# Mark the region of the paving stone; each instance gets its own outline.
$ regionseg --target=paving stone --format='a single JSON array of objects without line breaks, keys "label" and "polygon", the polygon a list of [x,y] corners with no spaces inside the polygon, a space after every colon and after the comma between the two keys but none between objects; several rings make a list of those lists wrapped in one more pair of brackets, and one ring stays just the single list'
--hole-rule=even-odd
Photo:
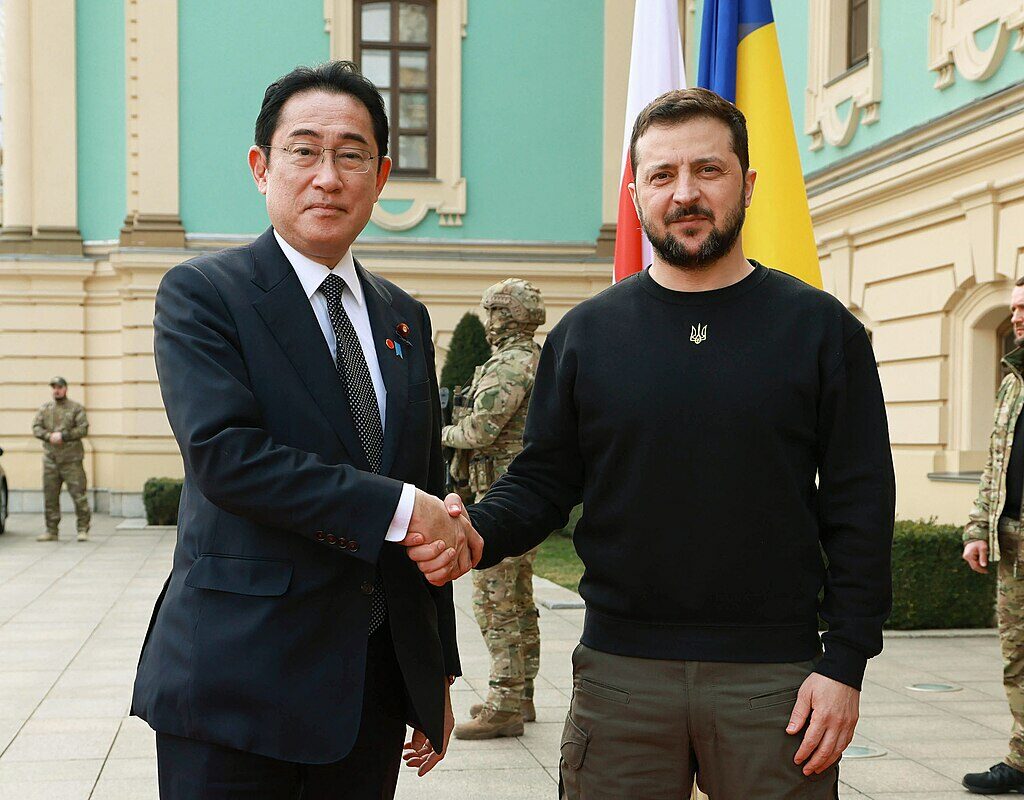
[{"label": "paving stone", "polygon": [[[155,735],[143,721],[126,716],[138,653],[157,597],[168,574],[175,537],[173,531],[113,530],[120,521],[96,514],[93,540],[83,546],[71,541],[67,530],[56,545],[33,542],[43,522],[38,514],[11,517],[11,536],[0,537],[0,799],[157,800]],[[886,633],[884,654],[869,663],[861,703],[862,720],[855,743],[876,745],[889,751],[883,758],[842,762],[840,798],[943,800],[966,797],[958,782],[965,772],[985,770],[1004,755],[1009,720],[1001,683],[998,641],[993,635],[952,638],[908,637]],[[539,721],[527,725],[523,737],[474,742],[451,741],[447,759],[425,779],[403,769],[397,796],[403,800],[423,800],[485,797],[489,800],[532,800],[553,795],[557,783],[558,745],[572,691],[571,656],[582,628],[583,611],[542,609],[542,656],[535,697]],[[459,719],[465,719],[469,706],[486,696],[489,657],[472,614],[470,578],[457,580],[455,593],[464,678],[453,687],[453,706]],[[905,688],[913,682],[952,682],[963,691],[940,695],[924,694]]]}]

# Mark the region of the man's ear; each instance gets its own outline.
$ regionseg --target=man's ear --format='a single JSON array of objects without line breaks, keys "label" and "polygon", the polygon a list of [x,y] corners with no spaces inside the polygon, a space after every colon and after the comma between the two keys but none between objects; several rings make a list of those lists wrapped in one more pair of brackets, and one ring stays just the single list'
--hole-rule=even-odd
[{"label": "man's ear", "polygon": [[267,176],[268,168],[267,155],[265,150],[259,146],[253,145],[248,152],[248,162],[258,190],[261,194],[266,195],[267,191]]},{"label": "man's ear", "polygon": [[375,185],[376,191],[375,202],[379,197],[388,179],[393,163],[389,156],[384,156],[380,162],[380,168],[376,175]]},{"label": "man's ear", "polygon": [[749,208],[751,204],[757,175],[757,171],[749,168],[746,175],[744,178],[744,197],[745,207]]},{"label": "man's ear", "polygon": [[630,182],[627,186],[638,219],[641,219],[641,212],[638,199],[636,186],[635,182]]}]

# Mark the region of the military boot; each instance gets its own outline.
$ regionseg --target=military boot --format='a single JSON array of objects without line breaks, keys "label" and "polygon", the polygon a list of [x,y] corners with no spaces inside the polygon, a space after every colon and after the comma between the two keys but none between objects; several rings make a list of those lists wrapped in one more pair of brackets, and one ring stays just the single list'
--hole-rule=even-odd
[{"label": "military boot", "polygon": [[[524,722],[532,722],[536,720],[536,711],[532,698],[525,698],[521,701],[520,710]],[[484,707],[484,703],[478,703],[470,706],[470,717],[474,718],[479,715]]]},{"label": "military boot", "polygon": [[479,740],[503,737],[517,737],[523,735],[524,731],[523,717],[521,713],[496,711],[488,707],[484,707],[478,715],[463,723],[456,726],[454,730],[455,738],[463,740]]},{"label": "military boot", "polygon": [[1008,793],[1013,792],[1024,793],[1024,773],[1002,762],[991,767],[987,772],[966,774],[961,783],[971,793],[991,795]]},{"label": "military boot", "polygon": [[54,532],[45,532],[37,537],[36,541],[41,542],[58,541],[58,534]]},{"label": "military boot", "polygon": [[89,530],[83,530],[78,532],[77,537],[77,542],[87,542],[89,539]]}]

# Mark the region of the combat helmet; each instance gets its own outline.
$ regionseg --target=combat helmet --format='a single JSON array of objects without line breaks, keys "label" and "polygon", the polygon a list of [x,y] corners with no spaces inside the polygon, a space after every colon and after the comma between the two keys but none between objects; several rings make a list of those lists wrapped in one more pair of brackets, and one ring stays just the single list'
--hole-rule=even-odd
[{"label": "combat helmet", "polygon": [[508,278],[486,289],[482,299],[482,306],[486,309],[501,307],[508,308],[513,319],[526,328],[535,328],[544,323],[546,316],[544,302],[539,290],[526,280],[517,278]]}]

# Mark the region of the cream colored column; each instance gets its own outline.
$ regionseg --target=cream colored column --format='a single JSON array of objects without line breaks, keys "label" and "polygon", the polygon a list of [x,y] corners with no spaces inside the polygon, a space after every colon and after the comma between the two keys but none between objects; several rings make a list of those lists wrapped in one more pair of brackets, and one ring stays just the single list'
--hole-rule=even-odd
[{"label": "cream colored column", "polygon": [[604,0],[604,50],[602,188],[602,224],[596,251],[598,256],[611,257],[614,253],[615,231],[622,164],[622,152],[629,73],[634,7],[634,0]]},{"label": "cream colored column", "polygon": [[31,103],[32,157],[31,162],[32,196],[33,252],[81,254],[82,248],[77,222],[77,146],[75,0],[48,0],[31,4]]},{"label": "cream colored column", "polygon": [[32,113],[31,82],[31,17],[29,0],[6,0],[5,7],[4,88],[3,227],[0,231],[0,251],[19,251],[29,249],[32,231]]},{"label": "cream colored column", "polygon": [[121,232],[121,244],[130,246],[184,247],[185,242],[179,207],[178,62],[178,20],[176,0],[126,0],[127,141],[127,216]]}]

